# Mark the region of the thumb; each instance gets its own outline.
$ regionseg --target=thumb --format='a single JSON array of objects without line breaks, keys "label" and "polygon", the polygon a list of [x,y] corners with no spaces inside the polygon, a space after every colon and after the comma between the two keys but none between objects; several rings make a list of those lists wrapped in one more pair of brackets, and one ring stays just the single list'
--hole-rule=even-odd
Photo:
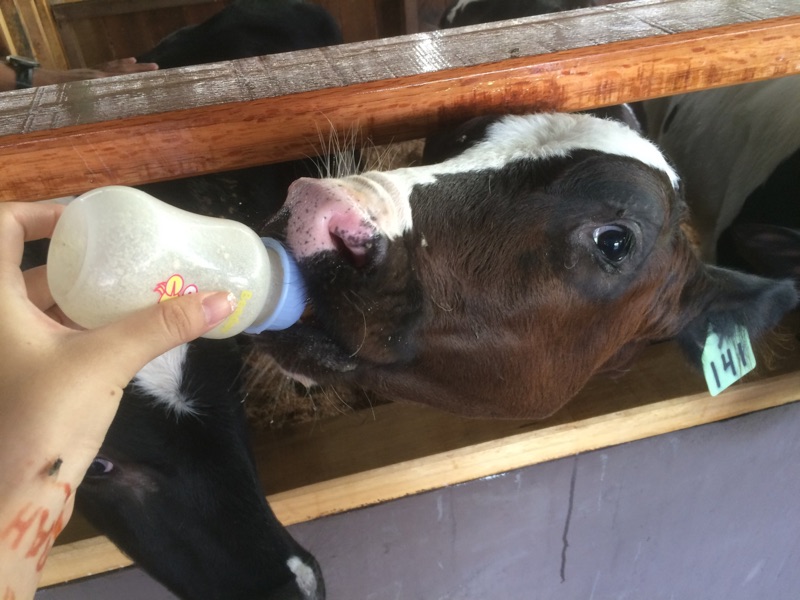
[{"label": "thumb", "polygon": [[91,345],[101,356],[97,358],[105,363],[123,377],[122,388],[146,364],[168,350],[195,339],[212,329],[230,315],[236,307],[235,296],[226,292],[211,292],[186,295],[165,301],[137,312],[119,321],[85,333],[91,338]]}]

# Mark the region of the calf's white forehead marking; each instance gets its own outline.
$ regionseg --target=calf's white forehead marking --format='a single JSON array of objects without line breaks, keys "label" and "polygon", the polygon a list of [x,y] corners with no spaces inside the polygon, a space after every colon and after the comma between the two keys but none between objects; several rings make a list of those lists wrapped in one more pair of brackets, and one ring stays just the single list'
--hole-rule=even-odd
[{"label": "calf's white forehead marking", "polygon": [[499,169],[512,162],[525,159],[531,160],[564,157],[577,150],[593,150],[615,155],[630,157],[665,173],[674,187],[678,186],[679,178],[657,147],[624,124],[608,119],[602,119],[585,114],[543,113],[531,115],[508,115],[490,125],[484,139],[457,156],[438,164],[422,167],[402,169],[386,174],[394,179],[398,176],[412,184],[430,184],[435,182],[437,176],[489,169]]},{"label": "calf's white forehead marking", "polygon": [[309,599],[316,598],[317,586],[317,581],[313,569],[307,565],[297,556],[293,556],[288,559],[287,564],[289,568],[295,575],[298,587],[303,594]]},{"label": "calf's white forehead marking", "polygon": [[159,403],[163,404],[165,408],[180,415],[194,412],[190,400],[181,390],[185,362],[188,348],[186,343],[161,355],[144,366],[132,380],[132,384],[138,391],[150,395]]}]

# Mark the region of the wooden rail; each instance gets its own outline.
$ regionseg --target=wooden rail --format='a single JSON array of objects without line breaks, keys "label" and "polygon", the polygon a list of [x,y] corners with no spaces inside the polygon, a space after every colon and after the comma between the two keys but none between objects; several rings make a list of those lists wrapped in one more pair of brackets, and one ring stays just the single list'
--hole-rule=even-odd
[{"label": "wooden rail", "polygon": [[[30,200],[60,196],[107,184],[134,184],[296,158],[317,152],[319,134],[332,127],[345,132],[354,126],[377,143],[415,138],[454,121],[483,112],[580,109],[800,73],[800,7],[795,0],[644,0],[493,25],[154,73],[13,92],[0,99],[0,200]],[[730,417],[800,399],[800,358],[795,350],[779,367],[711,399],[698,376],[688,371],[670,343],[651,348],[625,377],[616,381],[595,380],[555,418],[537,423],[514,421],[469,421],[421,407],[392,405],[304,428],[262,434],[256,445],[277,517],[288,524],[501,472],[555,458]],[[122,566],[129,563],[106,539],[73,539],[53,549],[41,584],[48,585]]]},{"label": "wooden rail", "polygon": [[647,0],[503,23],[188,68],[24,90],[5,94],[0,105],[0,200],[33,200],[75,193],[106,184],[133,184],[238,168],[306,156],[319,151],[319,134],[358,126],[363,137],[379,143],[423,136],[431,130],[479,113],[542,110],[574,110],[792,74],[800,73],[800,13],[796,0]]}]

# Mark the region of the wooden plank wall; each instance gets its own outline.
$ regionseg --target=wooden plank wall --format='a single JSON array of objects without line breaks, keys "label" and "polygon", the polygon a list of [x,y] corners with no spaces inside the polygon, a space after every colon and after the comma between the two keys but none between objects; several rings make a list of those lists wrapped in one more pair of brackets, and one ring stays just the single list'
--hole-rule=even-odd
[{"label": "wooden plank wall", "polygon": [[[58,69],[92,67],[110,60],[137,55],[151,48],[168,34],[184,26],[198,23],[212,16],[232,0],[0,0],[0,52],[34,56],[47,68]],[[417,0],[317,0],[318,4],[328,9],[341,24],[345,41],[352,42],[399,35],[408,31],[409,12],[418,10]],[[444,0],[425,0],[425,14],[431,14],[437,9],[430,3],[440,3]],[[412,26],[418,26],[418,19],[411,18]]]},{"label": "wooden plank wall", "polygon": [[41,64],[48,68],[63,69],[68,68],[63,49],[47,0],[0,0],[0,52],[36,57]]},{"label": "wooden plank wall", "polygon": [[57,25],[69,68],[89,67],[115,59],[138,55],[154,46],[168,34],[184,26],[199,23],[209,18],[224,8],[231,0],[89,0],[69,1],[51,0],[49,8]]},{"label": "wooden plank wall", "polygon": [[[228,4],[231,0],[50,0],[52,13],[59,30],[68,62],[71,67],[82,67],[96,65],[109,60],[137,55],[151,48],[169,33],[183,26],[198,23],[210,17]],[[316,3],[326,8],[341,25],[345,42],[353,42],[405,34],[405,19],[402,0],[316,0]]]},{"label": "wooden plank wall", "polygon": [[[580,109],[800,73],[800,8],[795,0],[642,0],[584,11],[234,62],[9,92],[0,101],[0,200],[32,200],[61,196],[105,184],[134,184],[296,158],[317,151],[319,131],[331,126],[345,132],[355,125],[376,143],[419,137],[455,121],[484,112]],[[269,475],[275,486],[270,498],[280,519],[291,523],[604,445],[614,444],[798,399],[800,371],[796,355],[777,371],[765,373],[711,401],[668,344],[652,349],[614,394],[597,382],[555,419],[540,424],[468,422],[426,409],[390,406],[355,424],[342,420],[326,425],[314,445],[308,442],[308,432],[260,440],[259,453],[278,453],[294,444],[311,448],[303,459],[315,463],[315,468],[289,470],[285,476]],[[45,585],[120,566],[120,556],[106,540],[93,538],[55,548],[44,572]],[[355,428],[381,422],[372,432],[388,446],[370,462],[356,461],[359,451],[346,443]],[[426,431],[431,444],[421,445],[408,431]],[[297,472],[313,473],[314,479],[297,479]]]}]

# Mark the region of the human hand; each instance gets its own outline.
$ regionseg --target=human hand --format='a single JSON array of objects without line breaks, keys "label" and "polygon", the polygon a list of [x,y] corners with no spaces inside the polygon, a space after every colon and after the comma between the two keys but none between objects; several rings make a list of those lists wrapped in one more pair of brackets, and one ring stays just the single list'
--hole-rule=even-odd
[{"label": "human hand", "polygon": [[31,596],[50,546],[70,516],[75,489],[97,453],[117,409],[124,388],[144,364],[168,350],[204,334],[232,313],[234,306],[227,292],[200,293],[162,302],[118,322],[93,330],[74,330],[55,306],[47,286],[45,266],[22,272],[19,267],[25,242],[50,236],[64,207],[56,204],[20,203],[0,203],[0,388],[0,578],[19,599]]}]

